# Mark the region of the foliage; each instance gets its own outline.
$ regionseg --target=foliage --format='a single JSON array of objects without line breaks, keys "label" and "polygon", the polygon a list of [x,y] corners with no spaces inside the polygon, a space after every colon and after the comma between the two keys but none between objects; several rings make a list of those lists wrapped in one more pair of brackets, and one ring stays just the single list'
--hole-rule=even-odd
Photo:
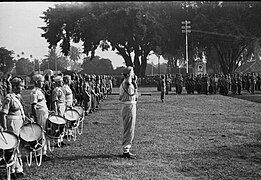
[{"label": "foliage", "polygon": [[27,58],[25,58],[21,57],[23,58],[18,59],[15,64],[15,69],[17,74],[20,75],[28,75],[32,72],[34,71],[34,62],[29,62],[31,61]]},{"label": "foliage", "polygon": [[14,66],[14,64],[15,62],[13,57],[11,56],[15,53],[12,51],[8,50],[4,47],[0,47],[0,71],[4,73],[5,74],[11,71]]},{"label": "foliage", "polygon": [[78,48],[74,46],[70,46],[70,50],[68,55],[70,59],[71,60],[75,62],[77,62],[81,57],[81,53],[79,49],[80,48]]},{"label": "foliage", "polygon": [[253,17],[254,15],[258,17],[261,15],[260,10],[261,8],[260,3],[244,2],[240,3],[226,2],[221,3],[215,2],[209,2],[201,4],[197,9],[196,15],[193,19],[193,28],[194,29],[193,45],[199,47],[209,55],[213,46],[217,53],[218,57],[216,58],[220,64],[224,74],[233,73],[238,66],[242,60],[240,57],[247,48],[250,55],[254,52],[251,50],[250,46],[259,36],[261,30],[252,30],[258,27],[261,27],[261,23],[252,23],[250,27],[247,22],[253,22]]},{"label": "foliage", "polygon": [[98,57],[100,56],[95,56],[92,61],[90,57],[86,57],[83,62],[82,66],[83,70],[82,69],[81,73],[92,74],[112,74],[113,70],[113,67],[111,61],[109,59],[105,59]]},{"label": "foliage", "polygon": [[251,1],[247,2],[203,1],[183,1],[179,2],[98,2],[76,3],[68,5],[61,4],[53,8],[49,8],[44,14],[43,18],[47,26],[41,29],[45,32],[41,35],[48,41],[50,47],[61,42],[62,53],[67,56],[70,48],[70,42],[78,43],[82,40],[84,51],[88,56],[90,52],[91,61],[95,56],[95,51],[99,46],[104,50],[108,50],[110,47],[123,57],[127,66],[133,66],[137,75],[143,77],[146,70],[148,55],[153,52],[170,58],[169,66],[175,71],[177,59],[184,59],[185,45],[184,34],[181,33],[181,22],[185,20],[191,20],[192,31],[189,35],[189,64],[193,67],[195,58],[200,57],[204,54],[210,55],[214,48],[216,57],[212,58],[220,65],[222,70],[225,74],[233,72],[243,60],[242,55],[246,58],[251,57],[254,52],[255,57],[259,57],[260,45],[261,22],[259,20],[261,16],[261,3]]},{"label": "foliage", "polygon": [[[104,51],[110,47],[106,41],[110,42],[113,50],[117,50],[119,54],[123,57],[127,65],[135,67],[136,74],[144,76],[147,63],[147,57],[149,52],[156,49],[156,45],[160,44],[164,36],[162,36],[163,27],[160,23],[157,18],[159,12],[156,8],[156,5],[152,6],[148,3],[113,2],[109,3],[104,2],[102,3],[81,3],[79,6],[75,5],[71,7],[67,6],[56,6],[56,8],[50,8],[44,13],[45,17],[42,17],[47,24],[47,27],[41,27],[46,32],[42,35],[49,42],[50,46],[55,45],[60,41],[62,41],[62,52],[67,55],[71,39],[75,42],[83,41],[84,51],[87,55],[91,52],[91,59],[94,57],[96,48],[100,45]],[[134,52],[134,60],[132,60],[131,52]]]}]

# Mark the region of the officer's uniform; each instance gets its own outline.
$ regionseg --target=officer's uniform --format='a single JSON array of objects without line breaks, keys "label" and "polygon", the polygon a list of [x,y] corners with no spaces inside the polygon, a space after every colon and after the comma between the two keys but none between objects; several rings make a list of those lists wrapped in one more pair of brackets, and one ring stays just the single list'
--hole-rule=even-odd
[{"label": "officer's uniform", "polygon": [[[6,95],[3,101],[1,112],[6,118],[1,118],[1,125],[8,131],[12,132],[18,136],[19,138],[20,129],[22,126],[25,119],[25,115],[24,111],[23,102],[20,93],[16,94],[12,91],[12,92]],[[19,146],[17,147],[18,157],[15,163],[11,168],[11,173],[22,173],[23,171],[23,165],[20,153],[20,152]],[[15,77],[11,80],[12,88],[12,90],[20,86],[20,88],[24,87],[24,81],[21,79],[23,78]]]},{"label": "officer's uniform", "polygon": [[[126,158],[127,157],[131,154],[129,151],[132,145],[132,144],[134,137],[134,133],[136,121],[136,111],[137,95],[135,92],[135,88],[133,84],[128,82],[125,78],[124,80],[120,86],[120,89],[119,98],[122,103],[121,113],[123,120],[123,129],[124,129],[122,145],[123,151],[123,155],[127,154]],[[131,71],[133,71],[132,67],[128,67],[123,70],[123,74],[127,75],[128,73],[129,75]]]}]

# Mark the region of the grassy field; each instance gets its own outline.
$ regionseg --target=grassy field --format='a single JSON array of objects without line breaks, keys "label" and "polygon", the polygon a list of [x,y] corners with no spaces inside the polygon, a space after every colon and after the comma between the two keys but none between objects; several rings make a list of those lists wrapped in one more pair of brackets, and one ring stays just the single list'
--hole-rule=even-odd
[{"label": "grassy field", "polygon": [[[121,159],[122,151],[121,147],[122,127],[120,113],[120,104],[117,94],[117,88],[113,91],[116,95],[111,95],[102,104],[98,111],[87,116],[84,122],[83,134],[77,137],[76,141],[67,142],[70,146],[55,149],[50,155],[52,160],[44,162],[38,168],[35,163],[30,167],[24,166],[26,176],[22,179],[33,180],[40,180],[44,179],[51,180],[122,180],[161,180],[165,179],[190,180],[214,180],[218,179],[225,180],[253,180],[261,179],[261,144],[260,140],[261,124],[261,105],[257,99],[261,99],[261,95],[228,96],[212,95],[177,95],[173,92],[167,95],[164,104],[160,100],[160,93],[154,88],[139,88],[141,94],[137,106],[137,120],[134,143],[131,151],[139,155],[136,160]],[[4,175],[5,171],[0,171],[0,180]]]}]

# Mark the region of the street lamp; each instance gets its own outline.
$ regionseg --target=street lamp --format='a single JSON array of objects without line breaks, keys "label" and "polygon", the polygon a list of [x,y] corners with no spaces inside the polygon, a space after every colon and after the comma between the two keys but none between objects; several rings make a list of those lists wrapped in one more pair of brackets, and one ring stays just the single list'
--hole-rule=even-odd
[{"label": "street lamp", "polygon": [[188,63],[189,65],[188,56],[188,41],[187,34],[190,33],[191,33],[191,26],[189,26],[187,25],[191,23],[191,21],[189,21],[185,20],[185,21],[180,22],[186,26],[182,26],[182,33],[185,33],[186,52],[186,64],[187,62],[186,67],[187,67],[186,70],[187,74],[189,72]]}]

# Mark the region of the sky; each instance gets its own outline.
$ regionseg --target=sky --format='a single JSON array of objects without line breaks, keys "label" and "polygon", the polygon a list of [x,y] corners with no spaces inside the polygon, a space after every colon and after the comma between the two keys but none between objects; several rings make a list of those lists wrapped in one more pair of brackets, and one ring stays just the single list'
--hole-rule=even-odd
[{"label": "sky", "polygon": [[[40,36],[43,32],[39,27],[47,26],[39,16],[43,16],[43,12],[47,10],[49,7],[53,7],[56,3],[57,4],[63,3],[62,2],[40,1],[29,2],[23,1],[25,2],[0,2],[0,47],[4,47],[8,50],[14,51],[16,57],[17,54],[21,55],[22,51],[26,54],[24,56],[29,58],[31,54],[33,58],[39,59],[43,59],[48,53],[48,45],[47,40]],[[124,66],[124,62],[123,58],[119,55],[112,51],[107,51],[103,52],[101,49],[97,49],[96,54],[102,58],[109,58],[112,62],[113,67],[115,68],[120,66]],[[154,55],[150,55],[148,63],[152,63],[157,64],[159,59]],[[75,44],[74,46],[81,48],[81,44]],[[160,63],[162,63],[165,61],[161,56]],[[71,3],[69,2],[63,2],[64,3]]]}]

